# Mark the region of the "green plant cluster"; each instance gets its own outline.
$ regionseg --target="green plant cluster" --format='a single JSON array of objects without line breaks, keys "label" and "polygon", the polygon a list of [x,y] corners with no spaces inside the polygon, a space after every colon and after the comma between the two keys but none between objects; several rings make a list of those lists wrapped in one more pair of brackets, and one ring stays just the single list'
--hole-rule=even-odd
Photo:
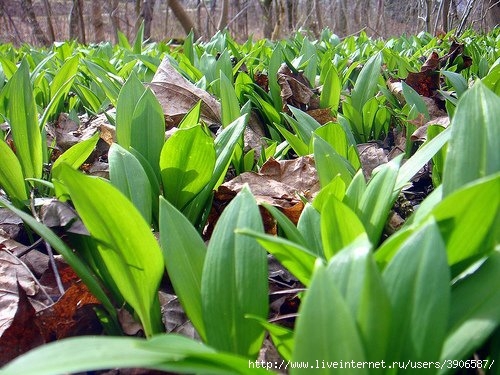
[{"label": "green plant cluster", "polygon": [[[460,61],[441,69],[444,79],[440,91],[452,122],[446,130],[430,128],[428,140],[415,151],[409,140],[404,154],[377,168],[366,182],[356,145],[363,142],[383,140],[394,126],[410,133],[416,116],[429,116],[419,94],[403,84],[404,104],[387,89],[387,78],[404,78],[421,67],[421,57],[436,51],[443,55],[450,49],[450,35],[440,40],[427,34],[384,41],[372,39],[364,33],[341,40],[326,29],[318,41],[299,33],[284,41],[251,40],[240,46],[223,32],[206,43],[195,43],[191,34],[178,48],[162,43],[143,43],[141,30],[132,46],[121,34],[120,43],[85,46],[65,41],[46,50],[0,45],[0,114],[11,127],[0,132],[0,204],[18,214],[31,229],[57,250],[102,303],[101,320],[110,335],[120,335],[116,307],[126,306],[143,326],[146,338],[116,337],[80,337],[45,345],[14,360],[2,369],[2,374],[50,374],[121,367],[141,367],[176,372],[215,373],[270,373],[269,369],[252,366],[268,333],[285,362],[385,361],[390,362],[467,360],[480,348],[485,361],[500,359],[500,123],[500,36],[497,29],[486,36],[467,32],[460,38],[473,65],[460,70]],[[256,200],[247,187],[232,200],[218,221],[207,246],[200,235],[212,204],[213,192],[222,183],[230,166],[238,173],[255,170],[271,157],[282,159],[313,154],[322,190],[312,201],[306,201],[297,226],[275,207],[264,205],[282,229],[277,237],[265,233]],[[97,115],[112,105],[117,115],[107,115],[116,130],[116,141],[109,150],[109,180],[88,176],[78,170],[97,145],[99,134],[70,148],[51,165],[44,127],[61,113]],[[156,96],[143,82],[149,82],[164,57],[184,76],[221,101],[221,130],[215,139],[200,118],[201,102],[184,117],[177,132],[165,141],[164,115]],[[268,253],[272,255],[306,287],[293,331],[268,321]],[[398,231],[383,241],[382,235],[392,206],[411,178],[432,159],[434,190]],[[297,107],[284,107],[277,75],[283,62],[295,74],[302,74],[314,86],[321,86],[318,103],[336,119],[323,125]],[[71,201],[90,235],[69,234],[66,242],[32,216],[29,203],[37,196]],[[185,311],[202,342],[163,332],[158,295],[159,284],[165,270]],[[243,135],[252,111],[258,113],[265,127],[265,147],[244,152]],[[352,370],[357,373],[399,373],[405,371],[396,367]],[[256,72],[268,76],[268,91],[254,81]],[[454,372],[448,365],[427,371],[441,374]],[[290,374],[311,373],[309,368],[290,368]],[[500,363],[495,363],[491,373],[500,372]],[[334,374],[335,368],[314,370]],[[6,142],[11,136],[15,151]]]}]

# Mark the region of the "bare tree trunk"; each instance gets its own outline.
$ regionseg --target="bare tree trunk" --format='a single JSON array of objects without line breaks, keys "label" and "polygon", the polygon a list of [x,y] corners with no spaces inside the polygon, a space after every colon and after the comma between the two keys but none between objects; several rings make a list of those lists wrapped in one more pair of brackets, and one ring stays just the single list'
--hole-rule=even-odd
[{"label": "bare tree trunk", "polygon": [[27,20],[31,27],[35,38],[38,43],[44,45],[49,45],[50,43],[40,26],[37,20],[33,7],[32,0],[21,0],[21,7],[26,16],[26,20]]},{"label": "bare tree trunk", "polygon": [[73,0],[72,8],[70,12],[69,21],[70,39],[75,39],[82,43],[86,43],[85,31],[85,27],[83,19],[83,13],[82,4],[81,0]]},{"label": "bare tree trunk", "polygon": [[141,15],[144,20],[144,39],[146,40],[151,38],[151,28],[153,17],[153,11],[155,0],[144,0],[142,4],[142,10]]},{"label": "bare tree trunk", "polygon": [[184,30],[187,35],[191,31],[193,31],[196,40],[198,37],[198,33],[193,22],[183,7],[179,0],[168,0],[168,6],[172,11],[174,15],[180,23]]},{"label": "bare tree trunk", "polygon": [[317,26],[318,33],[317,35],[318,37],[324,27],[323,24],[322,16],[322,12],[319,0],[314,0],[314,5],[316,14]]},{"label": "bare tree trunk", "polygon": [[94,38],[96,42],[100,42],[105,40],[104,23],[102,18],[102,14],[101,1],[99,0],[92,0],[92,5],[91,3],[92,9],[92,25],[94,33]]},{"label": "bare tree trunk", "polygon": [[296,20],[296,13],[295,8],[296,10],[296,5],[294,0],[286,0],[287,11],[288,31],[289,32],[291,32],[295,30]]},{"label": "bare tree trunk", "polygon": [[52,13],[49,1],[48,0],[44,0],[43,2],[46,14],[46,19],[49,37],[50,42],[53,43],[55,40],[55,34],[52,21]]},{"label": "bare tree trunk", "polygon": [[264,37],[270,39],[272,36],[273,29],[272,14],[272,0],[259,0],[259,3],[263,12],[262,20],[264,24],[263,31]]},{"label": "bare tree trunk", "polygon": [[10,24],[14,30],[14,31],[19,42],[21,44],[23,40],[17,27],[16,28],[16,24],[12,18],[13,17],[9,14],[8,9],[6,9],[3,2],[0,2],[0,12],[3,18],[6,14],[6,18],[7,17],[9,22],[7,24],[6,22],[7,28],[10,32],[8,25]]},{"label": "bare tree trunk", "polygon": [[222,6],[221,13],[217,28],[218,30],[222,30],[226,27],[228,23],[229,5],[229,0],[222,0]]},{"label": "bare tree trunk", "polygon": [[442,0],[442,2],[441,25],[442,29],[445,33],[449,31],[449,23],[448,21],[450,8],[451,2],[450,0]]},{"label": "bare tree trunk", "polygon": [[114,42],[118,44],[118,32],[120,29],[120,22],[119,18],[118,11],[119,0],[107,0],[106,2],[107,10],[109,14],[113,30]]},{"label": "bare tree trunk", "polygon": [[276,20],[271,37],[272,40],[278,40],[281,36],[281,27],[285,12],[284,7],[282,0],[276,0],[276,8],[275,6],[276,12]]},{"label": "bare tree trunk", "polygon": [[425,16],[424,20],[425,24],[425,28],[426,32],[431,32],[431,20],[432,4],[432,0],[425,0],[425,8],[426,6],[425,12]]},{"label": "bare tree trunk", "polygon": [[[384,23],[385,17],[384,19],[385,4],[384,0],[378,0],[377,11],[378,14],[376,23],[375,28],[377,32],[383,35],[385,35],[385,22]],[[384,29],[384,30],[381,30],[381,28]]]},{"label": "bare tree trunk", "polygon": [[488,4],[488,24],[487,24],[489,28],[493,28],[499,25],[500,23],[500,2],[494,0],[490,0]]}]

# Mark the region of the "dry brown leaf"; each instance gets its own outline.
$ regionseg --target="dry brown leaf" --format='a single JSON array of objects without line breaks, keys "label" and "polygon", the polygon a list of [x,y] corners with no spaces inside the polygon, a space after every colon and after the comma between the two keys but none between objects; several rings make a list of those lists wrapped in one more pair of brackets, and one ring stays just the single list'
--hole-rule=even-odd
[{"label": "dry brown leaf", "polygon": [[59,300],[51,306],[38,312],[37,317],[38,323],[44,337],[47,342],[58,339],[86,334],[98,334],[102,329],[94,310],[95,306],[100,305],[99,301],[91,294],[86,286],[81,282],[77,282],[69,287]]},{"label": "dry brown leaf", "polygon": [[427,139],[427,130],[429,126],[433,125],[437,125],[441,126],[445,128],[450,124],[450,120],[448,116],[443,116],[432,119],[425,124],[414,131],[410,138],[412,142],[421,141],[426,141]]},{"label": "dry brown leaf", "polygon": [[383,148],[376,143],[365,143],[361,144],[358,144],[357,147],[360,158],[361,163],[364,176],[368,180],[371,176],[373,170],[380,165],[384,164],[388,162],[388,158],[386,153]]},{"label": "dry brown leaf", "polygon": [[[0,322],[0,367],[20,355],[32,349],[45,343],[45,341],[36,322],[36,315],[35,310],[29,301],[24,288],[17,284],[15,286],[16,303],[11,306],[13,310],[13,315],[7,326]],[[2,315],[6,312],[1,307]]]},{"label": "dry brown leaf", "polygon": [[282,64],[277,73],[277,79],[281,89],[281,96],[283,104],[283,110],[287,112],[287,104],[302,109],[300,110],[315,109],[319,108],[319,100],[317,96],[310,87],[310,84],[302,73],[294,74],[286,64]]},{"label": "dry brown leaf", "polygon": [[221,123],[221,110],[220,103],[207,92],[197,87],[181,75],[170,63],[167,56],[161,63],[149,86],[155,94],[163,109],[168,128],[178,125],[182,118],[201,100],[201,119],[208,124]]}]

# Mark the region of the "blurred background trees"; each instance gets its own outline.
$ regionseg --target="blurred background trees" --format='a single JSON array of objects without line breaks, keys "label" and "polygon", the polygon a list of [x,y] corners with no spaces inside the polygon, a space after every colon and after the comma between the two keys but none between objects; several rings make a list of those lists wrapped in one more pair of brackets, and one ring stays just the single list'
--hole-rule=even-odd
[{"label": "blurred background trees", "polygon": [[181,39],[192,29],[197,37],[208,39],[218,30],[228,28],[236,40],[243,41],[250,36],[257,38],[282,38],[300,29],[306,29],[317,36],[323,28],[327,27],[341,37],[364,30],[370,35],[383,37],[427,31],[435,34],[454,29],[460,31],[470,26],[480,31],[488,30],[500,24],[500,0],[416,0],[412,1],[390,0],[24,0],[18,1],[0,0],[0,42],[11,42],[18,45],[25,42],[40,45],[46,45],[58,40],[75,39],[86,44],[108,40],[116,43],[118,29],[131,39],[143,20],[145,37],[154,40]]}]

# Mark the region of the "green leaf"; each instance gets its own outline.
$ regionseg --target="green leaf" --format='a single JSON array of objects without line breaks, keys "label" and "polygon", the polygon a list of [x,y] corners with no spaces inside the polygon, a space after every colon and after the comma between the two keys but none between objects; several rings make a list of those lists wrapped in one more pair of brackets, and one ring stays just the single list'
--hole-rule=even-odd
[{"label": "green leaf", "polygon": [[160,216],[159,220],[160,234],[160,242],[168,275],[176,293],[186,313],[203,341],[206,341],[206,335],[202,312],[201,289],[202,274],[206,251],[204,243],[196,230],[183,214],[162,197],[160,197]]},{"label": "green leaf", "polygon": [[108,153],[109,169],[109,178],[111,183],[129,199],[141,214],[147,223],[152,222],[152,190],[148,177],[141,164],[134,155],[126,150],[118,144],[113,143],[110,148]]},{"label": "green leaf", "polygon": [[328,62],[332,66],[328,69],[320,96],[320,108],[330,108],[336,112],[340,101],[341,88],[339,76],[337,71],[330,61]]},{"label": "green leaf", "polygon": [[[143,155],[156,172],[158,168],[160,158],[160,154],[165,141],[165,121],[162,107],[153,93],[149,88],[144,93],[140,98],[136,105],[132,116],[130,136],[130,146]],[[123,144],[122,147],[126,148]]]},{"label": "green leaf", "polygon": [[491,286],[500,283],[500,253],[495,251],[480,265],[479,269],[471,270],[470,274],[458,281],[453,287],[451,295],[451,305],[448,334],[441,355],[441,360],[454,359],[466,359],[477,349],[479,349],[496,328],[500,319],[500,289]]},{"label": "green leaf", "polygon": [[100,135],[97,131],[92,137],[83,141],[79,142],[72,146],[57,158],[52,167],[52,174],[53,178],[58,179],[62,164],[66,164],[74,169],[78,169],[85,161],[91,154],[95,148],[100,137]]},{"label": "green leaf", "polygon": [[135,311],[143,324],[146,335],[149,336],[162,331],[161,321],[157,291],[163,272],[163,261],[161,251],[155,238],[152,233],[148,224],[129,200],[110,184],[102,180],[86,176],[72,169],[68,166],[62,165],[60,175],[62,181],[71,195],[71,199],[80,217],[93,238],[98,242],[98,249],[104,264],[123,297]]},{"label": "green leaf", "polygon": [[[392,308],[380,273],[373,259],[371,251],[371,244],[365,235],[360,237],[334,256],[328,266],[328,271],[345,300],[356,320],[364,346],[367,360],[376,361],[387,357],[387,349],[391,332]],[[376,373],[376,369],[372,369],[370,373]],[[380,374],[384,370],[379,369]]]},{"label": "green leaf", "polygon": [[21,63],[17,71],[11,79],[9,100],[7,113],[10,123],[13,139],[16,149],[17,156],[21,165],[23,172],[24,178],[41,178],[42,174],[43,161],[42,138],[38,122],[38,116],[29,73],[28,62],[24,59]]},{"label": "green leaf", "polygon": [[132,123],[134,111],[136,106],[146,89],[135,73],[133,71],[132,73],[123,86],[117,98],[116,115],[116,132],[117,142],[126,149],[131,146],[132,140]]},{"label": "green leaf", "polygon": [[213,190],[217,188],[226,172],[235,148],[242,136],[246,125],[247,115],[240,117],[234,122],[228,126],[219,134],[215,140],[216,158],[215,166],[210,180],[203,189],[186,207],[183,212],[190,221],[198,226],[200,230],[203,225],[201,218],[208,200],[212,197]]},{"label": "green leaf", "polygon": [[197,126],[187,129],[181,129],[174,133],[165,143],[161,152],[160,161],[161,176],[163,183],[165,197],[176,207],[181,210],[205,187],[212,177],[216,159],[216,155],[212,138],[206,134],[201,126]]},{"label": "green leaf", "polygon": [[353,211],[346,205],[334,197],[331,197],[324,205],[321,211],[321,233],[325,257],[328,260],[340,250],[351,243],[360,235],[365,233],[365,229],[362,223]]},{"label": "green leaf", "polygon": [[[296,323],[293,354],[293,361],[298,362],[304,362],[310,365],[325,362],[364,361],[366,359],[361,338],[351,311],[334,282],[332,273],[319,260],[316,265],[311,284],[302,301]],[[322,374],[337,374],[339,369],[319,366],[320,368],[315,367],[315,373]],[[293,375],[298,374],[311,374],[311,368],[294,368],[289,372]],[[367,370],[362,368],[348,370],[353,374],[368,374]]]},{"label": "green leaf", "polygon": [[313,136],[313,145],[315,161],[316,166],[321,186],[324,187],[330,183],[335,176],[340,175],[346,186],[350,184],[352,179],[356,172],[350,163],[333,149],[331,145],[318,136]]},{"label": "green leaf", "polygon": [[459,98],[467,91],[468,87],[467,81],[465,79],[461,74],[449,71],[443,70],[441,72],[449,81],[454,88],[456,92],[458,98]]},{"label": "green leaf", "polygon": [[193,127],[199,124],[200,119],[201,107],[202,100],[199,100],[183,118],[179,124],[178,127],[180,129],[185,129]]},{"label": "green leaf", "polygon": [[222,71],[220,71],[220,76],[221,98],[221,108],[222,126],[224,127],[228,125],[237,119],[240,115],[240,108],[237,96],[236,95],[234,87],[230,80],[226,77]]},{"label": "green leaf", "polygon": [[431,219],[405,241],[384,271],[383,277],[393,308],[393,328],[388,351],[389,359],[405,361],[410,359],[414,361],[422,360],[431,361],[439,359],[447,328],[450,296],[450,275],[447,263],[445,246],[435,221]]},{"label": "green leaf", "polygon": [[382,165],[375,169],[371,179],[367,185],[362,197],[356,210],[359,214],[361,220],[372,243],[377,244],[379,240],[393,204],[398,195],[394,193],[394,188],[402,156],[393,159],[388,163]]},{"label": "green leaf", "polygon": [[285,127],[275,124],[276,128],[286,140],[298,156],[304,156],[309,154],[309,149],[308,144],[303,141],[300,137],[287,130]]},{"label": "green leaf", "polygon": [[276,221],[285,235],[287,239],[297,244],[306,247],[306,242],[301,233],[292,221],[284,214],[280,210],[268,203],[263,202],[261,205],[266,208]]},{"label": "green leaf", "polygon": [[405,186],[410,180],[420,169],[426,165],[429,160],[447,143],[451,135],[451,130],[449,127],[431,140],[427,142],[409,159],[403,164],[399,170],[395,186],[395,190],[398,190]]},{"label": "green leaf", "polygon": [[208,247],[203,270],[201,291],[202,297],[203,317],[206,329],[207,342],[218,349],[243,355],[252,358],[256,357],[261,346],[264,335],[263,327],[255,321],[244,317],[248,314],[263,318],[267,318],[268,306],[267,258],[265,251],[252,238],[233,231],[237,228],[248,228],[262,232],[263,228],[259,210],[254,198],[248,188],[244,188],[231,202],[220,217],[214,230]]},{"label": "green leaf", "polygon": [[[316,210],[312,204],[308,203],[304,206],[297,225],[297,230],[301,233],[308,248],[318,257],[324,257],[324,253],[323,246],[321,238],[321,230],[320,225],[321,217],[320,213]],[[318,196],[314,199],[316,200]]]},{"label": "green leaf", "polygon": [[426,120],[429,121],[430,119],[428,109],[426,104],[422,98],[413,88],[408,85],[402,80],[402,92],[407,103],[410,107],[414,107],[419,113],[423,114]]},{"label": "green leaf", "polygon": [[500,171],[500,128],[496,124],[500,114],[500,98],[488,89],[482,82],[478,81],[475,85],[462,96],[458,103],[456,111],[451,123],[451,138],[449,142],[443,174],[443,195],[446,196],[471,181]]},{"label": "green leaf", "polygon": [[287,120],[296,133],[305,144],[308,145],[310,144],[312,135],[314,131],[318,129],[321,125],[312,117],[308,114],[295,107],[289,106],[289,108],[295,118],[295,119],[284,113],[284,115]]},{"label": "green leaf", "polygon": [[2,368],[2,374],[6,375],[23,373],[25,375],[54,375],[64,373],[73,373],[114,368],[145,368],[174,373],[234,374],[272,374],[262,368],[250,367],[247,359],[224,353],[220,353],[194,340],[174,334],[156,336],[149,340],[132,337],[83,337],[64,339],[35,349],[18,358]]},{"label": "green leaf", "polygon": [[18,199],[16,200],[23,201],[28,199],[26,185],[24,179],[21,165],[14,153],[7,143],[0,139],[0,186],[11,200]]},{"label": "green leaf", "polygon": [[442,236],[446,243],[449,264],[453,265],[470,258],[474,259],[491,250],[492,246],[491,242],[499,231],[495,226],[495,221],[500,211],[500,173],[473,182],[457,190],[435,205],[429,214],[419,218],[419,223],[425,221],[430,215],[434,216],[439,226]]},{"label": "green leaf", "polygon": [[107,97],[113,105],[116,105],[116,101],[119,95],[121,80],[120,78],[107,71],[107,70],[93,61],[87,60],[82,60],[89,71],[92,78],[101,89],[103,90]]},{"label": "green leaf", "polygon": [[380,70],[382,62],[382,53],[379,52],[370,58],[363,67],[356,81],[351,95],[352,105],[359,113],[361,113],[366,102],[376,94],[378,78],[380,75]]},{"label": "green leaf", "polygon": [[238,229],[237,233],[249,236],[255,238],[257,242],[271,254],[304,285],[308,286],[309,285],[313,270],[315,261],[319,256],[308,249],[290,241],[280,237],[272,236],[257,232],[253,230],[245,229]]},{"label": "green leaf", "polygon": [[[292,353],[294,342],[294,332],[289,329],[279,325],[271,323],[263,319],[250,316],[250,318],[256,319],[268,332],[276,349],[277,349],[282,358],[288,361],[292,361]],[[278,367],[276,362],[274,368]]]},{"label": "green leaf", "polygon": [[142,52],[142,45],[144,37],[144,20],[143,20],[140,25],[137,31],[133,45],[132,52],[135,54],[140,55]]}]

